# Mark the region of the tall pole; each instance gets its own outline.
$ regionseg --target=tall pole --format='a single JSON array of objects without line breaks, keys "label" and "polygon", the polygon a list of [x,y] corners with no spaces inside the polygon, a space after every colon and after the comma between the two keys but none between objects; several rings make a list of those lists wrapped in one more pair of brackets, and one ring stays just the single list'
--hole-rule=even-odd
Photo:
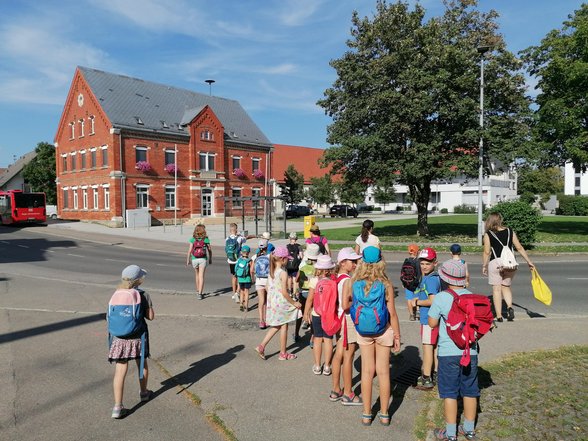
[{"label": "tall pole", "polygon": [[483,222],[483,179],[484,175],[483,160],[483,139],[484,117],[484,64],[485,54],[490,48],[487,46],[479,46],[477,49],[480,56],[480,110],[479,121],[480,129],[479,152],[479,166],[478,205],[478,230],[477,241],[478,245],[482,245],[482,239],[484,231]]},{"label": "tall pole", "polygon": [[177,152],[178,152],[177,148],[177,144],[174,144],[174,227],[177,227],[177,207],[178,203],[177,196]]},{"label": "tall pole", "polygon": [[211,88],[213,83],[215,83],[215,80],[211,79],[208,79],[204,81],[209,84],[209,96],[211,96]]}]

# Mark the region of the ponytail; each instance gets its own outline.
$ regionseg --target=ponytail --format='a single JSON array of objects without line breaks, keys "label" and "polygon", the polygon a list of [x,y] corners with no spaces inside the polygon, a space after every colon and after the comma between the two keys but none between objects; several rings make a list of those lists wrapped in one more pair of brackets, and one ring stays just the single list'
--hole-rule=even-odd
[{"label": "ponytail", "polygon": [[363,222],[362,227],[361,234],[361,238],[364,243],[367,243],[367,241],[369,237],[370,232],[372,231],[374,226],[374,222],[368,219]]}]

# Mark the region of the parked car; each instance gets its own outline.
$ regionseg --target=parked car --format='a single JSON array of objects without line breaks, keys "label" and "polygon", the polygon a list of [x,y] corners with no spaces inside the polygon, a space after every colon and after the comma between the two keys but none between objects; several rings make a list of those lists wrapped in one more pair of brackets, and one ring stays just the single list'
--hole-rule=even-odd
[{"label": "parked car", "polygon": [[289,205],[286,209],[286,217],[289,218],[299,217],[311,215],[311,211],[309,207],[308,206],[300,205]]},{"label": "parked car", "polygon": [[46,214],[47,218],[53,219],[57,219],[57,206],[55,205],[46,205]]},{"label": "parked car", "polygon": [[330,209],[329,213],[331,217],[339,216],[342,217],[347,217],[351,216],[355,218],[359,215],[357,209],[349,205],[335,205],[330,208]]}]

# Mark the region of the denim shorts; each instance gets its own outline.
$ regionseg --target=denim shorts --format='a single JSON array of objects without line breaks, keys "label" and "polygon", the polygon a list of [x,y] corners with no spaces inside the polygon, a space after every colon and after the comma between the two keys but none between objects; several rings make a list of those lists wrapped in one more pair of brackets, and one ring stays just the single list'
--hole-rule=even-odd
[{"label": "denim shorts", "polygon": [[480,397],[480,392],[478,382],[478,357],[472,354],[470,365],[464,367],[460,365],[461,356],[442,356],[438,357],[438,383],[439,397],[443,399],[445,398],[456,399],[459,397]]},{"label": "denim shorts", "polygon": [[239,285],[240,289],[250,289],[252,284],[251,282],[239,282]]},{"label": "denim shorts", "polygon": [[314,337],[332,339],[333,337],[326,334],[322,327],[321,317],[319,316],[312,315],[312,325],[313,333]]}]

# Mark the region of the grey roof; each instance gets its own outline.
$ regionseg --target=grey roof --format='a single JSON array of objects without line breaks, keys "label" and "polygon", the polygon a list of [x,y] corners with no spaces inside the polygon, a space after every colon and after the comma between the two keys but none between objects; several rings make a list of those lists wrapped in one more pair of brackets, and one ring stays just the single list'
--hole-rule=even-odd
[{"label": "grey roof", "polygon": [[9,165],[8,169],[4,173],[0,175],[0,188],[2,188],[12,179],[21,172],[25,165],[27,165],[31,160],[35,158],[37,154],[35,150],[27,153],[16,160],[13,164]]},{"label": "grey roof", "polygon": [[270,148],[272,144],[237,101],[208,95],[126,76],[78,66],[78,68],[99,101],[102,108],[115,128],[128,128],[137,130],[177,135],[189,135],[183,125],[190,121],[189,116],[193,117],[208,104],[224,126],[225,137],[236,143],[251,144]]}]

